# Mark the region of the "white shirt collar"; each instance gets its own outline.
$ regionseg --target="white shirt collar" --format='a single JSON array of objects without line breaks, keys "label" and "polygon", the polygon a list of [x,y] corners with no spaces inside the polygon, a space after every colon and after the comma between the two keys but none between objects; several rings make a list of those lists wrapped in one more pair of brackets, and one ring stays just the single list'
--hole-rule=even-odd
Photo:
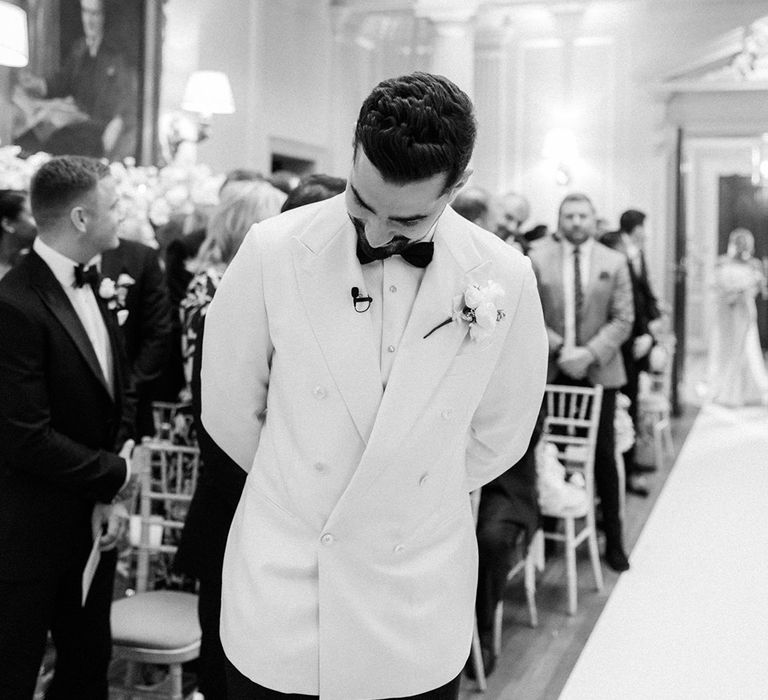
[{"label": "white shirt collar", "polygon": [[[38,235],[34,240],[33,245],[33,249],[43,260],[49,267],[60,284],[65,288],[74,286],[74,271],[75,267],[78,263],[57,251],[44,242]],[[98,255],[89,261],[88,265],[95,264],[100,267],[101,255]]]}]

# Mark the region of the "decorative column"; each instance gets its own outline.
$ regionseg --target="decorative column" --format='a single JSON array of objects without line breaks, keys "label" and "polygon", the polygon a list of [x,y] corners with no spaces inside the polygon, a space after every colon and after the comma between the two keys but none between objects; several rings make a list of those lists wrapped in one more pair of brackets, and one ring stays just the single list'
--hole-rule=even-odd
[{"label": "decorative column", "polygon": [[433,49],[431,71],[446,76],[460,87],[472,98],[474,91],[475,49],[474,44],[474,21],[480,0],[416,0],[415,13],[417,17],[430,19],[435,30]]}]

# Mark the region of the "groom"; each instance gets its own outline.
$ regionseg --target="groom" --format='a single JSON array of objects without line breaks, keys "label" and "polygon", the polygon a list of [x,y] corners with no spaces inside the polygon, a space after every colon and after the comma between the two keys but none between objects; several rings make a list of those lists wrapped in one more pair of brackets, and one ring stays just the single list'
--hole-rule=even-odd
[{"label": "groom", "polygon": [[418,73],[381,82],[363,103],[355,130],[352,166],[345,195],[300,208],[253,227],[225,275],[207,314],[202,371],[202,420],[212,437],[249,475],[230,532],[224,564],[221,633],[229,665],[229,691],[234,698],[274,698],[286,693],[342,700],[370,698],[454,698],[471,645],[478,551],[468,493],[499,475],[525,452],[542,399],[547,359],[547,343],[535,279],[528,259],[461,217],[447,206],[467,180],[476,129],[471,102],[461,90],[442,76]]}]

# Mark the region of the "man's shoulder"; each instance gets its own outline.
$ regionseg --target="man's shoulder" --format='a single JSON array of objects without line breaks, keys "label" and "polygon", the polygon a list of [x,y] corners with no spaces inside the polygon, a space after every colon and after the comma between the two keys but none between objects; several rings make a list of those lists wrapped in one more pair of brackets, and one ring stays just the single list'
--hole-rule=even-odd
[{"label": "man's shoulder", "polygon": [[528,255],[534,263],[536,262],[547,259],[553,256],[559,251],[561,246],[560,242],[551,236],[538,240],[535,245],[533,245],[529,248]]},{"label": "man's shoulder", "polygon": [[595,240],[594,243],[594,256],[596,260],[602,260],[605,264],[609,264],[616,268],[626,268],[626,258],[625,254],[617,250],[615,250],[602,242]]},{"label": "man's shoulder", "polygon": [[258,239],[259,247],[264,250],[279,250],[290,246],[295,239],[301,240],[310,247],[315,247],[317,240],[322,240],[329,234],[336,232],[349,220],[344,202],[344,194],[329,199],[295,208],[253,225],[247,235]]}]

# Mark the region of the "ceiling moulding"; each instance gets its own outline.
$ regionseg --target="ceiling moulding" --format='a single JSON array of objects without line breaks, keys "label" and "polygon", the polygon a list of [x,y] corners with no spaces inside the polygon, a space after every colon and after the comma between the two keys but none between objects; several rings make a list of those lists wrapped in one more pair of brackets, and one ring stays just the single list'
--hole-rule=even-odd
[{"label": "ceiling moulding", "polygon": [[704,55],[667,76],[661,81],[653,86],[655,91],[670,94],[684,92],[715,92],[760,91],[768,90],[768,15],[748,25],[731,31],[710,45]]}]

